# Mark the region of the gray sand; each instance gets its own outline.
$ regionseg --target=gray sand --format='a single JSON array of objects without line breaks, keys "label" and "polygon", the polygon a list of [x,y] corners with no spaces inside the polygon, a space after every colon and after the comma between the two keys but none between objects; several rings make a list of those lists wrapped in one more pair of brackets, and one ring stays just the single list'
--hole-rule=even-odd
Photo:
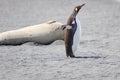
[{"label": "gray sand", "polygon": [[74,54],[80,58],[73,58],[75,59],[67,58],[66,58],[64,46],[64,42],[59,40],[50,45],[47,46],[43,45],[38,45],[30,42],[22,45],[16,46],[0,46],[0,80],[120,80],[120,3],[114,0],[59,0],[0,0],[0,32],[1,32],[14,29],[18,29],[26,26],[43,23],[49,20],[54,19],[61,22],[66,23],[66,20],[71,11],[72,11],[73,7],[79,4],[86,3],[86,5],[80,12],[78,16],[78,17],[81,21],[82,27],[82,35],[79,50]]}]

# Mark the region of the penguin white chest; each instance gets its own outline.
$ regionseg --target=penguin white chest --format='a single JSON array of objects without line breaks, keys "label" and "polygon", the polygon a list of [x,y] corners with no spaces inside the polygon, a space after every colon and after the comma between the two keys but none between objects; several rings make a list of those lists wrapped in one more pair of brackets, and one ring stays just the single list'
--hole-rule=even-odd
[{"label": "penguin white chest", "polygon": [[75,52],[76,51],[78,47],[80,42],[81,32],[81,26],[80,21],[76,18],[77,27],[73,37],[73,41],[72,50],[74,54]]}]

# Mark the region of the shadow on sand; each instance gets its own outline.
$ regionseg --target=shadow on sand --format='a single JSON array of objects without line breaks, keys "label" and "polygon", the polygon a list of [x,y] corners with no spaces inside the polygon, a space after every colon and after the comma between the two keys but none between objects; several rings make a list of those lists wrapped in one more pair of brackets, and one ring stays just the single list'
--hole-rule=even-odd
[{"label": "shadow on sand", "polygon": [[96,56],[77,56],[75,57],[71,57],[74,58],[79,58],[82,59],[80,58],[85,59],[95,59],[104,58],[106,57]]}]

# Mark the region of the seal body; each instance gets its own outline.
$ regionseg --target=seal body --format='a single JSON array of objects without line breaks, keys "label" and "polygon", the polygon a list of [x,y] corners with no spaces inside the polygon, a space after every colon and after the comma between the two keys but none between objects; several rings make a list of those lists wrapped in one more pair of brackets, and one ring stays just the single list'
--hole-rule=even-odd
[{"label": "seal body", "polygon": [[69,27],[70,28],[66,27],[67,28],[65,32],[65,39],[64,37],[66,50],[67,57],[70,56],[71,57],[75,57],[74,54],[77,49],[79,45],[81,32],[80,29],[81,31],[81,26],[79,21],[76,17],[72,22],[72,23],[68,25],[72,27],[71,28]]},{"label": "seal body", "polygon": [[30,26],[16,30],[13,30],[0,33],[0,45],[17,45],[22,44],[26,42],[35,42],[41,44],[49,44],[55,41],[56,40],[63,40],[64,36],[63,38],[64,34],[64,30],[61,29],[61,27],[63,24],[59,22],[55,21],[48,21],[50,22],[40,24],[38,25]]}]

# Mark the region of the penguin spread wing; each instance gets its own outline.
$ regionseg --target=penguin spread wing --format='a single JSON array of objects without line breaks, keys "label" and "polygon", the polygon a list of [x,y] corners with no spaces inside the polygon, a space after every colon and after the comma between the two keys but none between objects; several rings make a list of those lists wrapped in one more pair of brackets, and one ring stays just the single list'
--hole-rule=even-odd
[{"label": "penguin spread wing", "polygon": [[51,21],[46,22],[49,24],[51,24],[57,22],[55,20],[51,20]]}]

